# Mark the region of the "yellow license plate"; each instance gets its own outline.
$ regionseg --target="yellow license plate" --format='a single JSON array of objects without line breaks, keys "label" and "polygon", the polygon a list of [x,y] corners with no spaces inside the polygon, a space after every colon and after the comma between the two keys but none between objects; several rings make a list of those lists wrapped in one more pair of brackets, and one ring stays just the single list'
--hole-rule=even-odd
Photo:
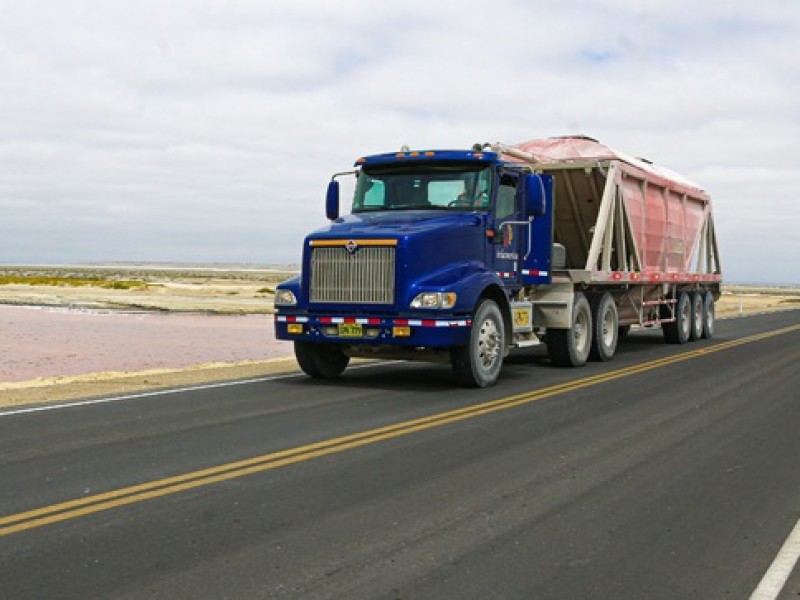
[{"label": "yellow license plate", "polygon": [[515,326],[522,326],[522,327],[530,325],[530,314],[527,309],[519,309],[515,308],[513,311],[513,318]]},{"label": "yellow license plate", "polygon": [[340,337],[363,337],[363,332],[362,325],[358,323],[339,323],[338,326],[338,333]]}]

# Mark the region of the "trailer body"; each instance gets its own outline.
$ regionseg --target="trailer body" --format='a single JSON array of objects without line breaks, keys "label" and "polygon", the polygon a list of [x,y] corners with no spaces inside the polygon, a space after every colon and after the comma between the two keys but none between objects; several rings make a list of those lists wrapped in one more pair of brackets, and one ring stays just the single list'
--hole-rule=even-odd
[{"label": "trailer body", "polygon": [[352,356],[388,357],[450,362],[459,381],[480,387],[494,383],[509,349],[545,343],[555,365],[582,366],[588,359],[611,360],[619,340],[633,326],[662,326],[667,342],[680,343],[713,335],[714,303],[719,295],[722,275],[710,196],[697,185],[652,163],[617,152],[591,138],[576,136],[527,141],[513,146],[494,144],[462,151],[408,151],[364,157],[356,161],[357,186],[351,214],[340,218],[337,178],[330,184],[326,209],[332,223],[305,238],[301,276],[281,285],[276,292],[276,332],[280,339],[293,340],[300,366],[313,377],[337,377]]}]

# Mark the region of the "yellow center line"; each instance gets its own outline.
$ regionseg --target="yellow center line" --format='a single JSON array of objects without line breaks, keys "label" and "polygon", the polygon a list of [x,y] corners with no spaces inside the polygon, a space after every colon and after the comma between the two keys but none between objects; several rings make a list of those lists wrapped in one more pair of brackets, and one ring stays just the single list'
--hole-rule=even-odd
[{"label": "yellow center line", "polygon": [[0,518],[0,537],[22,531],[164,496],[290,465],[426,430],[545,399],[558,395],[649,371],[795,331],[800,328],[799,324],[705,347],[613,371],[432,415],[246,459],[72,500],[6,516]]}]

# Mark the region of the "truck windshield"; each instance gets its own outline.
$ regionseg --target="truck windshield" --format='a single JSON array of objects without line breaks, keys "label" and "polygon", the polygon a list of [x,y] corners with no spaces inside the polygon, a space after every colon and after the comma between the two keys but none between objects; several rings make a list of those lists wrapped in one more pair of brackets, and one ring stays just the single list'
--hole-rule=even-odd
[{"label": "truck windshield", "polygon": [[352,212],[395,210],[448,210],[461,211],[484,210],[488,208],[491,196],[492,168],[472,165],[444,165],[416,164],[412,165],[378,166],[364,169],[359,173],[355,191]]}]

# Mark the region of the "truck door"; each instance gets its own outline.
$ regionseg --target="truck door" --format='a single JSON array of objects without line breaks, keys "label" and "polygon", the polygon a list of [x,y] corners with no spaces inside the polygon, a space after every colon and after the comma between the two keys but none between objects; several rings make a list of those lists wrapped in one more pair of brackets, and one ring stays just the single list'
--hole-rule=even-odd
[{"label": "truck door", "polygon": [[517,173],[501,172],[496,199],[492,212],[494,237],[489,249],[491,255],[490,259],[495,271],[506,285],[521,284],[521,269],[523,253],[528,234],[528,222],[522,211],[522,203],[517,192],[519,185],[519,177]]}]

